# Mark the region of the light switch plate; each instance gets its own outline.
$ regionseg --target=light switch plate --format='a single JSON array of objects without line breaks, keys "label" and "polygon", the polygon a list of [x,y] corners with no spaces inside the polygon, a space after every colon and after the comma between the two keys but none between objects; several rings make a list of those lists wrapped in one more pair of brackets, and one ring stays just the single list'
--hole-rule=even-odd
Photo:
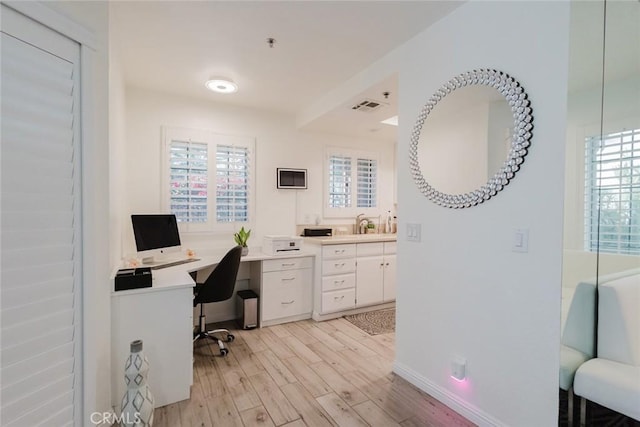
[{"label": "light switch plate", "polygon": [[519,252],[524,253],[528,252],[529,233],[529,229],[514,229],[512,240],[512,252]]},{"label": "light switch plate", "polygon": [[421,224],[413,223],[407,223],[406,233],[406,237],[407,241],[420,242],[421,240]]}]

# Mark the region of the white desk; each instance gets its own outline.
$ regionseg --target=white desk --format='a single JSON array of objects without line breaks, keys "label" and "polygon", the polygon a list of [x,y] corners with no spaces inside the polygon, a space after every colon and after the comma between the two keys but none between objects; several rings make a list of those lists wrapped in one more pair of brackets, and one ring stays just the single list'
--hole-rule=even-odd
[{"label": "white desk", "polygon": [[[113,291],[111,297],[112,369],[112,403],[119,414],[120,401],[126,389],[123,376],[124,364],[129,352],[130,342],[139,339],[143,340],[143,349],[150,362],[149,383],[157,407],[188,399],[193,377],[193,288],[195,284],[189,273],[209,268],[217,264],[226,252],[200,257],[200,260],[153,271],[153,287],[117,292]],[[253,249],[247,256],[242,257],[241,263],[250,263],[250,288],[260,296],[259,314],[260,326],[307,318],[311,317],[312,306],[313,254],[308,252],[293,253],[277,256],[270,256]]]}]

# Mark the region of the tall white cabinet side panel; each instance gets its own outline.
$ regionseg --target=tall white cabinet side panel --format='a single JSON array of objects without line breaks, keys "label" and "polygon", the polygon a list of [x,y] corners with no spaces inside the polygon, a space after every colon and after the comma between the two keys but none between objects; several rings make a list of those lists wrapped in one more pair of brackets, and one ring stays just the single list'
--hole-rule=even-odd
[{"label": "tall white cabinet side panel", "polygon": [[123,375],[125,362],[130,350],[130,342],[139,339],[143,341],[143,350],[150,363],[148,380],[157,407],[184,400],[189,398],[193,375],[192,370],[193,343],[192,338],[192,313],[193,289],[188,287],[159,291],[120,295],[116,293],[112,295],[112,403],[119,412],[121,399],[126,389]]}]

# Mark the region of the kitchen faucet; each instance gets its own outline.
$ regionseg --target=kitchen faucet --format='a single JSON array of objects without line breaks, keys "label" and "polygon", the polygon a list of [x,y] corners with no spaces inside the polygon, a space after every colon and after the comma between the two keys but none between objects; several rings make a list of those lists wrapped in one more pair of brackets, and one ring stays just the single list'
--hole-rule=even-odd
[{"label": "kitchen faucet", "polygon": [[360,221],[361,223],[360,217],[364,216],[365,214],[363,213],[358,215],[357,215],[356,219],[355,230],[355,234],[361,234]]}]

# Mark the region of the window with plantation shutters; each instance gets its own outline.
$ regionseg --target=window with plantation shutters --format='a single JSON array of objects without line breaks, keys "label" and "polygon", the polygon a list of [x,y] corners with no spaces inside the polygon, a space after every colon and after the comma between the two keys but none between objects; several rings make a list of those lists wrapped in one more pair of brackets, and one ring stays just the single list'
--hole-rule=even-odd
[{"label": "window with plantation shutters", "polygon": [[640,129],[631,129],[607,134],[602,136],[587,137],[585,143],[585,204],[585,241],[587,250],[619,254],[640,255]]},{"label": "window with plantation shutters", "polygon": [[252,138],[216,134],[210,131],[170,128],[164,128],[167,162],[166,177],[164,181],[168,184],[166,188],[168,210],[176,215],[182,231],[214,231],[238,223],[250,222],[253,205],[254,171],[255,165],[253,159],[254,142]]},{"label": "window with plantation shutters", "polygon": [[378,162],[376,153],[359,152],[347,149],[329,148],[327,154],[326,179],[325,196],[326,200],[324,214],[331,217],[349,216],[354,214],[356,210],[360,213],[374,214],[373,208],[377,208],[378,202]]},{"label": "window with plantation shutters", "polygon": [[352,178],[351,157],[336,155],[331,155],[329,158],[329,206],[332,208],[340,208],[351,207],[351,182]]},{"label": "window with plantation shutters", "polygon": [[377,206],[377,161],[373,159],[367,159],[357,158],[357,207],[369,208]]},{"label": "window with plantation shutters", "polygon": [[[21,15],[13,20],[15,13],[2,4],[1,77],[2,94],[1,105],[1,188],[2,194],[1,217],[1,312],[1,396],[0,425],[10,427],[41,425],[84,425],[80,419],[82,367],[81,360],[81,253],[79,99],[79,45]],[[21,40],[21,30],[29,27],[28,40]]]},{"label": "window with plantation shutters", "polygon": [[249,218],[249,198],[250,162],[250,153],[248,147],[243,146],[221,145],[216,145],[216,218],[218,222],[247,222]]},{"label": "window with plantation shutters", "polygon": [[178,222],[206,222],[208,218],[208,145],[204,143],[185,141],[171,141],[169,149],[170,165],[170,207],[171,213],[175,214]]}]

